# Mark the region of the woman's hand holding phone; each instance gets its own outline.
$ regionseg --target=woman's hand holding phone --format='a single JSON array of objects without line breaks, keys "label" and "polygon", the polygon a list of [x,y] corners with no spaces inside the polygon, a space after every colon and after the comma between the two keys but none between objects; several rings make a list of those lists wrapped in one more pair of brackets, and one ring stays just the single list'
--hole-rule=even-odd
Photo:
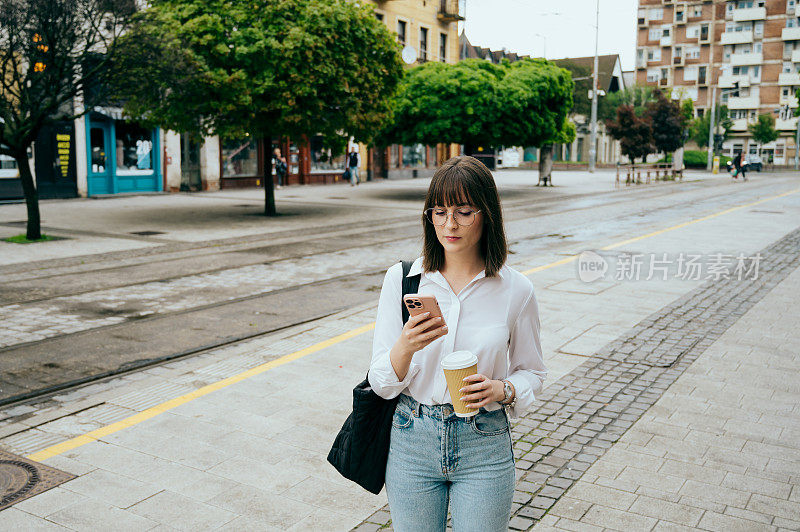
[{"label": "woman's hand holding phone", "polygon": [[408,357],[421,350],[437,339],[447,334],[447,327],[444,323],[443,318],[438,316],[432,317],[430,312],[426,312],[415,316],[410,316],[403,328],[403,330],[396,344],[397,348]]}]

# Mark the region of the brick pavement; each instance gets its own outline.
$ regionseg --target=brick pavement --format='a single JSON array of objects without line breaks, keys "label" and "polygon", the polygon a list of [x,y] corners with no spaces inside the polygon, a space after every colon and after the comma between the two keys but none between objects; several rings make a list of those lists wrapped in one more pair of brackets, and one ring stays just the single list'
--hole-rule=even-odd
[{"label": "brick pavement", "polygon": [[[800,302],[790,303],[790,295],[799,293],[800,228],[762,250],[759,276],[753,280],[724,279],[707,282],[647,318],[541,393],[535,406],[512,429],[518,479],[509,528],[525,531],[547,516],[542,524],[568,530],[590,529],[587,525],[620,530],[647,530],[681,524],[717,530],[760,526],[771,531],[777,527],[800,529],[800,431],[800,388],[795,375],[800,366],[800,338],[792,326],[800,312]],[[753,328],[748,318],[693,371],[697,391],[704,403],[702,411],[692,399],[681,404],[687,412],[678,412],[673,421],[670,400],[661,400],[650,421],[638,422],[695,361],[749,310],[758,317]],[[765,361],[729,360],[721,371],[707,362],[731,343],[749,347],[736,352],[743,359],[755,351]],[[353,530],[391,529],[387,505]],[[755,310],[750,309],[794,271],[792,278],[772,296],[780,316],[768,303]],[[704,368],[716,377],[710,389],[696,378]],[[752,407],[743,420],[736,408]],[[721,416],[696,416],[708,410]],[[739,372],[743,362],[752,375]],[[623,447],[613,446],[624,434]],[[636,422],[638,430],[625,434]],[[639,455],[628,450],[637,446]],[[704,456],[714,447],[711,458]]]}]

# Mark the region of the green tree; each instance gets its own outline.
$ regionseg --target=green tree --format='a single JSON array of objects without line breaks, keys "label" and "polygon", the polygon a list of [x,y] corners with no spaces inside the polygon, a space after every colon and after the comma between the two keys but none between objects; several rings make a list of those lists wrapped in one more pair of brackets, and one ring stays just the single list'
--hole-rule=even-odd
[{"label": "green tree", "polygon": [[653,142],[653,127],[651,115],[647,113],[638,116],[633,105],[622,105],[617,108],[616,119],[606,122],[606,126],[612,137],[620,141],[621,152],[633,163],[638,157],[644,162],[648,154],[656,151]]},{"label": "green tree", "polygon": [[757,121],[748,125],[748,129],[754,140],[759,143],[759,156],[762,145],[773,141],[777,139],[780,133],[775,128],[775,118],[770,114],[759,114]]},{"label": "green tree", "polygon": [[587,97],[592,87],[592,69],[569,61],[561,61],[558,65],[572,73],[571,74],[574,86],[573,91],[573,105],[570,114],[577,115],[590,116],[591,110],[591,100]]},{"label": "green tree", "polygon": [[[41,239],[41,230],[38,191],[34,183],[27,153],[43,127],[59,122],[74,120],[97,104],[104,103],[107,94],[102,90],[114,76],[112,49],[119,35],[128,27],[134,4],[131,0],[0,0],[0,153],[14,158],[18,165],[28,216],[26,234],[28,241]],[[82,97],[82,106],[73,105],[77,97]]]},{"label": "green tree", "polygon": [[[689,123],[689,136],[699,147],[704,148],[708,146],[709,130],[710,113],[706,112],[703,116],[696,117]],[[718,130],[723,137],[723,141],[728,138],[730,132],[733,124],[727,106],[719,106],[716,110],[716,118]]]},{"label": "green tree", "polygon": [[542,59],[527,59],[511,63],[506,61],[497,66],[484,60],[470,59],[454,64],[428,63],[409,69],[398,90],[394,103],[395,119],[380,138],[383,144],[395,143],[405,144],[420,143],[431,144],[443,142],[471,145],[496,146],[500,145],[543,146],[558,142],[573,142],[575,133],[574,125],[566,118],[572,105],[573,85],[570,72]]},{"label": "green tree", "polygon": [[476,59],[472,59],[453,64],[430,62],[410,68],[400,84],[393,102],[394,120],[381,135],[381,144],[412,144],[416,143],[433,144],[444,142],[473,145],[495,145],[499,140],[500,121],[497,116],[501,99],[498,89],[498,82],[503,76],[507,67]]},{"label": "green tree", "polygon": [[624,105],[632,107],[637,115],[644,113],[646,108],[649,103],[655,100],[655,89],[648,86],[634,85],[623,90],[608,94],[598,101],[598,120],[614,120],[617,116],[617,109]]},{"label": "green tree", "polygon": [[[116,87],[128,113],[148,123],[173,130],[226,137],[252,136],[270,141],[276,133],[297,138],[310,134],[321,134],[330,146],[342,148],[349,136],[368,143],[391,117],[390,100],[404,71],[395,37],[375,16],[371,7],[335,0],[272,0],[264,3],[247,0],[153,0],[120,46],[123,65],[138,82]],[[276,215],[272,180],[265,180],[265,215]],[[266,156],[264,175],[271,176],[271,157]]]}]

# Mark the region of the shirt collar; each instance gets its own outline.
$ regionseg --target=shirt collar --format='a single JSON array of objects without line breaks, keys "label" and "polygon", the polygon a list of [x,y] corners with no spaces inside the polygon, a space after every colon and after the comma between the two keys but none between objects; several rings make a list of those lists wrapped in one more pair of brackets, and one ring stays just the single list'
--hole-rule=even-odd
[{"label": "shirt collar", "polygon": [[[407,276],[410,277],[424,273],[423,270],[423,257],[418,257],[413,263]],[[498,272],[499,278],[505,279],[507,266],[503,265]],[[477,278],[485,277],[485,270],[484,270]]]}]

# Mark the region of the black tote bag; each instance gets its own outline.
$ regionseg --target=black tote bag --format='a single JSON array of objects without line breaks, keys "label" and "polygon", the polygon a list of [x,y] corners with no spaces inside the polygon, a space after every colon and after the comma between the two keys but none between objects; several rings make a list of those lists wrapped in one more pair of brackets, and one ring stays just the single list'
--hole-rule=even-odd
[{"label": "black tote bag", "polygon": [[[385,473],[389,449],[392,419],[399,397],[389,400],[385,400],[373,391],[367,378],[353,389],[353,412],[349,415],[335,439],[327,459],[343,476],[375,494],[380,493],[385,481]],[[407,278],[412,262],[403,261],[402,295],[417,292],[420,280],[420,275]],[[401,298],[404,325],[410,316]]]}]

